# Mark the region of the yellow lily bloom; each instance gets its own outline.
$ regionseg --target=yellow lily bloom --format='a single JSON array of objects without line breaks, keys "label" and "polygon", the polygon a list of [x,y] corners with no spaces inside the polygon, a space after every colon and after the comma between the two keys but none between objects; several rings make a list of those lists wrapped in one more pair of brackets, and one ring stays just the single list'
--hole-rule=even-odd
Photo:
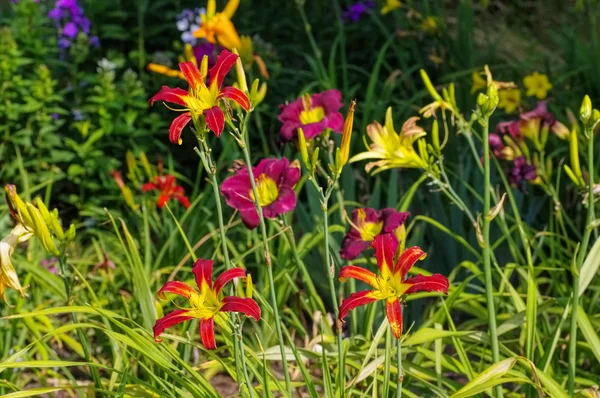
[{"label": "yellow lily bloom", "polygon": [[503,89],[498,92],[499,98],[499,102],[498,107],[504,109],[507,114],[513,113],[517,109],[520,104],[521,98],[521,93],[520,89],[517,88],[513,89]]},{"label": "yellow lily bloom", "polygon": [[0,241],[0,298],[6,302],[5,293],[7,288],[11,288],[18,291],[23,298],[25,295],[25,291],[19,281],[17,274],[11,261],[11,257],[17,245],[29,239],[33,235],[21,224],[17,224],[9,234]]},{"label": "yellow lily bloom", "polygon": [[381,14],[383,15],[387,14],[396,9],[400,8],[403,4],[398,0],[387,0],[385,5],[381,8]]},{"label": "yellow lily bloom", "polygon": [[478,91],[483,90],[487,88],[487,83],[486,79],[483,78],[479,72],[476,71],[472,73],[472,86],[470,91],[471,95]]},{"label": "yellow lily bloom", "polygon": [[209,0],[207,6],[207,13],[202,15],[202,23],[199,29],[193,33],[194,37],[205,39],[211,43],[215,44],[218,42],[221,46],[230,50],[236,48],[239,52],[242,48],[242,42],[231,20],[239,4],[239,0],[229,0],[222,12],[216,12],[216,0]]},{"label": "yellow lily bloom", "polygon": [[420,168],[425,169],[428,167],[427,162],[420,157],[413,147],[413,144],[419,139],[425,136],[426,132],[416,124],[419,119],[418,117],[411,117],[403,124],[400,135],[394,130],[392,116],[392,110],[390,106],[386,113],[385,125],[375,122],[367,127],[367,133],[371,139],[372,143],[367,147],[368,151],[356,155],[350,159],[350,163],[367,159],[377,159],[376,161],[370,162],[365,166],[365,171],[370,172],[374,167],[376,173],[393,168]]},{"label": "yellow lily bloom", "polygon": [[552,84],[550,83],[547,75],[535,72],[531,75],[525,76],[523,80],[524,85],[527,89],[526,96],[535,96],[541,100],[546,98],[548,91],[552,88]]}]

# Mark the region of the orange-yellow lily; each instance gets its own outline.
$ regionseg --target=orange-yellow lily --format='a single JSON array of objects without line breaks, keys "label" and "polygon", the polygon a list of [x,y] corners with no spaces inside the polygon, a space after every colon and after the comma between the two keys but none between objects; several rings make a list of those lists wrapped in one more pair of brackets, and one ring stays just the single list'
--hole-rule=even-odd
[{"label": "orange-yellow lily", "polygon": [[231,20],[239,4],[239,0],[229,0],[222,12],[216,12],[216,0],[209,0],[207,4],[207,12],[201,16],[202,22],[199,29],[193,33],[194,37],[205,39],[211,43],[216,44],[217,42],[223,47],[231,50],[235,48],[241,51],[242,47],[242,42]]}]

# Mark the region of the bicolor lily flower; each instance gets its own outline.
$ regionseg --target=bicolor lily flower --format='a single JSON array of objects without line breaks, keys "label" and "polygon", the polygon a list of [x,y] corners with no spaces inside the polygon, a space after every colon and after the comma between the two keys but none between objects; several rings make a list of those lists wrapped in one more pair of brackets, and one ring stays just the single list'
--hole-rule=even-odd
[{"label": "bicolor lily flower", "polygon": [[199,27],[193,34],[195,38],[205,39],[209,42],[214,44],[218,43],[223,47],[232,50],[235,48],[241,51],[242,46],[242,42],[231,19],[235,13],[239,4],[239,0],[229,0],[222,12],[216,12],[216,0],[208,0],[206,13],[201,15],[201,23]]},{"label": "bicolor lily flower", "polygon": [[184,188],[176,183],[176,178],[172,175],[168,174],[163,176],[160,175],[155,177],[152,182],[148,182],[142,186],[142,191],[145,192],[156,190],[160,192],[160,194],[156,205],[160,208],[164,207],[170,199],[177,199],[186,209],[190,207],[190,201],[185,195]]},{"label": "bicolor lily flower", "polygon": [[422,291],[447,293],[449,285],[448,279],[444,276],[439,274],[434,274],[430,276],[418,275],[414,277],[406,278],[409,271],[417,261],[425,258],[426,254],[420,248],[415,246],[407,249],[399,255],[398,259],[394,262],[395,255],[398,244],[396,237],[392,234],[384,234],[376,237],[373,242],[379,272],[379,276],[366,269],[352,265],[343,267],[340,272],[339,281],[344,282],[349,278],[355,279],[370,285],[373,289],[353,293],[342,302],[339,311],[339,320],[342,321],[348,315],[349,311],[359,306],[364,305],[380,300],[386,300],[386,315],[395,338],[400,338],[403,330],[402,311],[403,298],[407,295]]},{"label": "bicolor lily flower", "polygon": [[[278,159],[268,158],[260,161],[257,166],[253,168],[258,198],[265,218],[275,218],[294,209],[296,205],[296,195],[294,188],[300,177],[300,170],[298,166],[290,163],[287,158]],[[255,200],[247,168],[241,168],[232,176],[225,179],[221,186],[221,192],[229,206],[240,211],[242,220],[247,227],[252,229],[259,225],[260,220],[255,205]]]},{"label": "bicolor lily flower", "polygon": [[375,167],[376,173],[393,168],[419,168],[426,169],[428,165],[413,148],[413,144],[419,139],[425,136],[426,132],[416,124],[419,119],[418,117],[411,117],[403,124],[400,135],[394,130],[391,107],[388,107],[386,114],[385,125],[375,122],[367,126],[367,133],[372,141],[367,151],[356,155],[350,159],[350,162],[354,162],[367,159],[377,159],[376,161],[370,162],[365,166],[365,170],[369,173]]},{"label": "bicolor lily flower", "polygon": [[180,88],[172,88],[165,86],[148,101],[152,104],[156,101],[164,101],[185,107],[177,110],[184,112],[173,120],[169,132],[170,141],[177,144],[182,144],[181,135],[182,129],[193,119],[202,116],[207,127],[219,137],[224,129],[225,115],[220,106],[225,98],[237,103],[246,111],[250,111],[250,103],[248,97],[240,89],[233,87],[222,87],[225,76],[236,62],[238,55],[224,49],[217,58],[215,65],[207,72],[208,57],[203,58],[200,71],[193,62],[185,62],[178,65],[190,87],[187,91]]},{"label": "bicolor lily flower", "polygon": [[312,95],[307,94],[286,105],[281,105],[281,112],[278,118],[283,124],[281,128],[281,135],[284,141],[290,141],[296,137],[298,129],[302,128],[306,139],[311,140],[328,129],[337,133],[341,133],[344,125],[344,117],[339,111],[342,105],[341,98],[341,93],[337,90],[331,89],[320,93]]},{"label": "bicolor lily flower", "polygon": [[370,247],[376,236],[388,233],[394,233],[400,226],[404,224],[410,215],[410,212],[399,212],[392,208],[387,208],[380,210],[376,210],[372,208],[355,208],[352,213],[351,227],[349,231],[342,241],[340,252],[341,258],[345,260],[352,260],[356,258],[365,250]]},{"label": "bicolor lily flower", "polygon": [[166,293],[171,293],[184,297],[189,300],[190,308],[178,309],[157,320],[153,328],[155,341],[161,342],[160,336],[164,330],[172,326],[194,318],[200,320],[200,335],[202,343],[206,349],[211,350],[217,348],[214,333],[214,319],[220,312],[240,312],[259,321],[261,316],[261,310],[257,303],[251,298],[244,298],[233,296],[222,296],[221,291],[226,284],[236,278],[246,278],[246,271],[241,268],[232,268],[219,275],[213,283],[212,275],[213,269],[213,260],[199,259],[194,264],[193,271],[199,291],[183,282],[177,281],[169,281],[160,289],[157,295],[161,300],[166,300]]}]

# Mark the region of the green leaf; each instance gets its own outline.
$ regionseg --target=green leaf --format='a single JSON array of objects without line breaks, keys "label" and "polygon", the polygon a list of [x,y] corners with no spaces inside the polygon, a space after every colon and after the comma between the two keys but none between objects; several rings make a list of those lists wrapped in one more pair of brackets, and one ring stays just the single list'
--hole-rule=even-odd
[{"label": "green leaf", "polygon": [[402,342],[402,346],[413,346],[422,344],[448,337],[460,337],[470,335],[476,332],[470,331],[456,331],[440,330],[432,328],[423,327],[418,330],[409,337]]},{"label": "green leaf", "polygon": [[510,371],[517,361],[519,357],[515,357],[511,358],[508,358],[497,363],[491,366],[482,372],[462,388],[449,398],[463,398],[472,396],[480,393],[496,385],[506,382],[515,382],[515,380],[507,378],[507,379],[501,378]]},{"label": "green leaf", "polygon": [[580,295],[582,296],[594,277],[597,273],[600,266],[600,239],[597,239],[586,258],[580,270],[580,278],[579,282]]},{"label": "green leaf", "polygon": [[600,361],[600,339],[593,326],[588,316],[580,305],[577,312],[577,322],[580,328],[585,339],[589,344],[592,352],[598,361]]}]

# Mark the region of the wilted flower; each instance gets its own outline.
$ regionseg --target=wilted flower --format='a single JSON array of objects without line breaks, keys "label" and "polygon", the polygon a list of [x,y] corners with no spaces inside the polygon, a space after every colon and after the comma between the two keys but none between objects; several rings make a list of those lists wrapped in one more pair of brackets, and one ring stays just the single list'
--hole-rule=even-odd
[{"label": "wilted flower", "polygon": [[153,181],[147,183],[142,186],[142,191],[145,192],[155,190],[160,192],[157,203],[158,208],[164,207],[170,199],[177,199],[186,209],[190,207],[190,201],[185,195],[184,188],[176,183],[176,178],[172,175],[168,174],[163,176],[160,175],[155,177]]},{"label": "wilted flower", "polygon": [[[181,144],[181,131],[189,122],[193,118],[203,117],[207,127],[219,137],[224,129],[225,115],[219,105],[226,99],[232,100],[239,104],[246,111],[250,111],[250,103],[247,96],[240,90],[234,87],[222,87],[225,76],[235,63],[238,56],[227,50],[223,50],[217,59],[216,64],[207,72],[204,66],[200,70],[191,62],[180,63],[179,67],[190,87],[188,91],[178,88],[164,87],[148,101],[152,104],[156,101],[164,101],[184,106],[183,111],[187,111],[174,119],[170,128],[169,135],[171,142]],[[208,76],[210,82],[209,86],[205,83]]]},{"label": "wilted flower", "polygon": [[546,98],[548,91],[552,88],[552,84],[550,83],[547,75],[535,72],[531,75],[526,76],[523,78],[523,82],[527,90],[526,95],[529,96],[535,96],[541,100]]},{"label": "wilted flower", "polygon": [[370,247],[376,236],[388,233],[394,233],[399,227],[405,223],[411,213],[407,212],[399,212],[392,208],[386,208],[381,210],[377,210],[370,208],[358,208],[353,210],[350,230],[344,238],[341,245],[340,254],[341,258],[345,260],[352,260],[359,256],[363,251]]},{"label": "wilted flower", "polygon": [[114,169],[111,173],[115,182],[119,188],[124,199],[126,203],[132,210],[137,211],[139,210],[139,204],[136,203],[131,190],[124,182],[121,173],[115,170]]},{"label": "wilted flower", "polygon": [[419,119],[418,117],[411,117],[403,124],[400,135],[394,130],[391,107],[388,107],[386,114],[385,127],[376,121],[367,127],[367,132],[372,142],[367,151],[354,156],[349,161],[354,162],[367,159],[379,159],[369,163],[365,166],[365,170],[369,172],[374,168],[379,172],[393,168],[419,168],[426,169],[428,165],[417,153],[413,147],[414,142],[426,135],[426,132],[416,124]]},{"label": "wilted flower", "polygon": [[374,2],[371,0],[361,1],[353,4],[349,6],[347,10],[344,12],[342,17],[345,22],[358,22],[363,15],[368,11],[374,7]]},{"label": "wilted flower", "polygon": [[211,350],[217,348],[214,333],[214,318],[221,312],[240,312],[259,321],[261,314],[260,306],[251,298],[242,298],[234,296],[228,296],[222,297],[221,290],[227,283],[237,278],[246,278],[246,272],[241,268],[233,268],[224,272],[213,282],[212,278],[213,266],[213,260],[197,259],[194,265],[193,270],[198,291],[184,282],[174,281],[167,282],[159,291],[157,295],[161,299],[166,299],[166,293],[171,293],[184,297],[189,300],[190,308],[178,309],[157,320],[153,328],[155,341],[161,342],[160,336],[165,329],[177,324],[194,318],[200,320],[200,335],[202,343],[206,349]]},{"label": "wilted flower", "polygon": [[5,293],[7,288],[11,288],[19,292],[22,298],[26,295],[25,290],[21,285],[17,274],[11,261],[11,257],[15,249],[18,244],[27,240],[32,236],[25,228],[22,224],[17,224],[9,234],[0,241],[0,298],[6,302]]},{"label": "wilted flower", "polygon": [[218,43],[223,47],[230,50],[237,48],[239,52],[243,46],[240,38],[231,19],[237,9],[240,0],[229,0],[222,12],[216,12],[216,0],[208,0],[207,9],[206,13],[201,15],[201,26],[193,33],[194,37],[204,39],[214,44]]},{"label": "wilted flower", "polygon": [[[296,207],[296,195],[294,188],[300,177],[300,170],[298,165],[290,164],[288,158],[277,159],[269,158],[261,160],[253,170],[259,202],[262,208],[263,216],[267,218],[274,218],[281,214],[287,213]],[[227,178],[221,185],[221,192],[229,206],[240,211],[242,220],[247,227],[252,229],[259,225],[259,217],[255,205],[255,200],[247,168],[241,168],[236,171],[235,175]]]},{"label": "wilted flower", "polygon": [[341,94],[338,90],[332,89],[320,93],[312,95],[307,94],[286,105],[282,105],[280,114],[278,118],[283,124],[281,128],[281,133],[283,140],[288,141],[292,140],[297,134],[298,128],[302,128],[306,139],[312,139],[328,129],[337,133],[341,133],[345,119],[339,111],[342,105],[341,98]]},{"label": "wilted flower", "polygon": [[498,107],[505,110],[505,112],[510,114],[515,111],[519,107],[521,99],[521,93],[520,89],[516,88],[510,89],[503,89],[498,92],[499,100]]},{"label": "wilted flower", "polygon": [[386,315],[394,336],[400,338],[403,330],[402,311],[402,304],[404,296],[422,291],[447,293],[449,285],[448,279],[444,275],[436,274],[430,276],[420,275],[410,278],[406,278],[409,271],[417,261],[425,258],[426,253],[416,246],[407,249],[399,255],[395,263],[394,259],[398,245],[396,237],[392,234],[384,234],[376,237],[373,242],[373,246],[379,270],[379,276],[361,267],[349,265],[341,269],[339,278],[342,283],[349,278],[355,279],[370,285],[373,289],[353,293],[343,301],[339,309],[339,320],[342,321],[352,309],[375,301],[386,300]]},{"label": "wilted flower", "polygon": [[529,164],[524,156],[520,156],[516,158],[515,157],[512,169],[509,171],[508,178],[510,184],[523,190],[523,182],[526,181],[535,182],[538,178],[536,169],[534,165]]}]

